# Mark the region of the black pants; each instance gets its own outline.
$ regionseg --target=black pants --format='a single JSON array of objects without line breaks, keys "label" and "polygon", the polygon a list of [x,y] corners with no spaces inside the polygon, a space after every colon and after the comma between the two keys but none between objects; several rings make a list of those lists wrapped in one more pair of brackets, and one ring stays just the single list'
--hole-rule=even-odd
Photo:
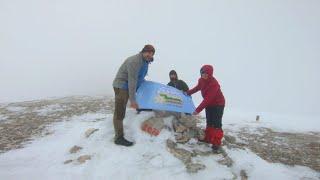
[{"label": "black pants", "polygon": [[222,119],[224,111],[224,106],[211,106],[206,108],[206,114],[207,126],[210,127],[218,128],[222,128]]}]

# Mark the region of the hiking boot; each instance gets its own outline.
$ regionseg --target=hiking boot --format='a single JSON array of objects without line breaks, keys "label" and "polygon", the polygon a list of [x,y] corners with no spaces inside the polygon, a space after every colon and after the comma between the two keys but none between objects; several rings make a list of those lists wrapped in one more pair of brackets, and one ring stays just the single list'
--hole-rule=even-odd
[{"label": "hiking boot", "polygon": [[114,143],[118,145],[124,146],[128,147],[133,145],[133,142],[131,142],[127,140],[122,136],[122,137],[117,138]]},{"label": "hiking boot", "polygon": [[221,146],[212,145],[212,152],[216,154],[221,154],[223,151],[221,147]]}]

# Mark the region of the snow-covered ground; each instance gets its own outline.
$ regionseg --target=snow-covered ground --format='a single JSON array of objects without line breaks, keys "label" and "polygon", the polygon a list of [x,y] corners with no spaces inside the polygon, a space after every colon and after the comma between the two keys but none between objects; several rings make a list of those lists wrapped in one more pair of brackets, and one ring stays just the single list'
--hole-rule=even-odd
[{"label": "snow-covered ground", "polygon": [[0,113],[0,121],[3,121],[7,119],[7,118],[5,115],[1,115]]},{"label": "snow-covered ground", "polygon": [[[254,153],[249,150],[233,149],[226,149],[227,154],[235,161],[232,167],[223,166],[217,162],[221,155],[215,155],[204,157],[196,157],[195,161],[200,162],[206,165],[206,169],[194,174],[187,173],[185,167],[182,162],[167,151],[166,146],[166,140],[173,137],[173,133],[168,130],[163,130],[158,137],[152,137],[140,130],[141,123],[153,115],[153,113],[143,113],[137,116],[133,110],[128,110],[127,117],[124,121],[126,133],[126,137],[131,140],[135,141],[135,146],[129,148],[118,146],[113,143],[113,133],[112,114],[100,113],[88,113],[78,116],[74,116],[64,121],[51,124],[49,130],[52,134],[37,139],[23,148],[9,151],[0,155],[0,179],[12,180],[63,179],[83,179],[87,180],[114,179],[135,179],[139,180],[148,179],[222,179],[232,179],[237,176],[240,180],[240,170],[246,170],[249,179],[316,179],[320,179],[320,173],[305,167],[298,166],[292,167],[277,163],[270,163],[262,159]],[[245,126],[254,128],[260,126],[279,127],[282,125],[275,122],[255,122],[255,120],[245,119],[242,121],[234,121],[232,116],[226,112],[225,125],[226,128],[235,128]],[[74,160],[83,155],[89,155],[93,158],[82,165],[75,161],[69,164],[63,164],[67,160]],[[85,131],[90,128],[100,129],[87,139],[85,136]],[[70,154],[68,150],[75,145],[81,146],[83,149],[74,154]],[[48,110],[41,110],[41,113],[57,109],[56,107],[48,107]]]},{"label": "snow-covered ground", "polygon": [[[238,126],[244,125],[242,126],[259,127],[263,127],[270,128],[277,131],[292,132],[308,132],[312,131],[319,132],[320,130],[320,116],[308,116],[280,114],[264,112],[247,112],[236,109],[228,109],[228,106],[225,111],[224,120],[224,124],[235,124]],[[256,116],[259,115],[261,120],[256,121]]]},{"label": "snow-covered ground", "polygon": [[46,106],[45,108],[41,108],[36,110],[36,113],[37,111],[38,115],[42,115],[44,116],[48,114],[48,113],[52,113],[62,111],[64,110],[64,108],[57,104],[53,104],[53,105]]}]

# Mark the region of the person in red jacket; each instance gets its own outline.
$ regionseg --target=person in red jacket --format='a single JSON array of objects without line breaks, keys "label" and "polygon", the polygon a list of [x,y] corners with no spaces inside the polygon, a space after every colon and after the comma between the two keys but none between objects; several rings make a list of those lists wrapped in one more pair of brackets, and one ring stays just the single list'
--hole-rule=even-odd
[{"label": "person in red jacket", "polygon": [[200,71],[201,77],[198,81],[197,86],[187,92],[188,95],[191,95],[199,91],[200,91],[204,99],[201,103],[196,109],[193,115],[198,115],[204,108],[206,111],[206,120],[207,126],[205,130],[205,138],[202,140],[198,140],[200,141],[212,144],[212,149],[215,151],[219,150],[223,136],[222,123],[222,118],[224,110],[225,104],[225,99],[218,82],[213,76],[213,67],[210,65],[204,65]]}]

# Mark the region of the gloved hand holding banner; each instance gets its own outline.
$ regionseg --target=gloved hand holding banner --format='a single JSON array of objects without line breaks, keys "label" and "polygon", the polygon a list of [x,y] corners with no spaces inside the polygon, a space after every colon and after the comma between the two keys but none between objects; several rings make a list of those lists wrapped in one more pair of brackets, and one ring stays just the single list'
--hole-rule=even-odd
[{"label": "gloved hand holding banner", "polygon": [[191,97],[186,95],[181,91],[175,88],[169,86],[154,82],[150,81],[146,81],[141,84],[142,85],[138,88],[136,98],[140,109],[148,109],[168,111],[186,113],[193,113],[195,109],[195,107]]}]

